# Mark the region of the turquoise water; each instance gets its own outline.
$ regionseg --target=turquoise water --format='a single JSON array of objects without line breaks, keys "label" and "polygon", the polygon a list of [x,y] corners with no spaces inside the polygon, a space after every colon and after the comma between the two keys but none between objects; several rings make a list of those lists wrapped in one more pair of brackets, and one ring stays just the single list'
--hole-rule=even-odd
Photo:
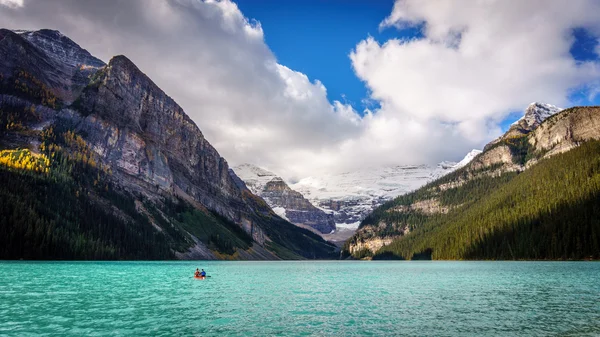
[{"label": "turquoise water", "polygon": [[[91,336],[98,335],[230,336],[363,335],[467,336],[498,335],[600,335],[600,262],[418,262],[407,262],[0,262],[0,336],[45,335]],[[212,277],[205,280],[192,279],[195,267],[204,268]]]}]

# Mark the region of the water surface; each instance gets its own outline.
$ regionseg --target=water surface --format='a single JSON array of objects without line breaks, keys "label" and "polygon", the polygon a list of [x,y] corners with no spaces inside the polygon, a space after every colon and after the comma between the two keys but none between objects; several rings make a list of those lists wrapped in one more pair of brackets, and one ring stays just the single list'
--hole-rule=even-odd
[{"label": "water surface", "polygon": [[[0,335],[15,336],[38,335],[97,336],[103,335],[225,336],[392,335],[438,336],[527,335],[600,335],[600,262],[316,262],[305,262],[0,262]],[[198,281],[192,277],[195,267],[204,268],[212,278]]]}]

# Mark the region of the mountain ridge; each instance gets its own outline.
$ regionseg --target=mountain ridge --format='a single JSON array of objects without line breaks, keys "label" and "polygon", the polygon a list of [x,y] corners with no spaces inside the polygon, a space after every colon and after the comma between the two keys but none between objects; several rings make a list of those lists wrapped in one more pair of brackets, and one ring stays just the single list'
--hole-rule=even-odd
[{"label": "mountain ridge", "polygon": [[[600,107],[574,107],[552,114],[529,131],[522,128],[519,135],[510,130],[503,136],[491,143],[467,165],[426,185],[420,189],[384,204],[363,221],[358,231],[345,245],[345,252],[359,258],[367,257],[413,259],[427,258],[439,259],[518,258],[525,259],[586,258],[587,254],[598,257],[596,248],[600,223],[596,222],[595,210],[586,200],[593,200],[600,190],[595,180],[600,174],[596,169],[600,154]],[[569,232],[569,237],[558,237],[555,230]],[[583,242],[587,242],[590,246],[579,248]],[[578,221],[566,221],[565,216]],[[581,232],[575,224],[581,224]]]},{"label": "mountain ridge", "polygon": [[[0,123],[0,144],[4,149],[6,178],[11,177],[25,188],[34,179],[45,181],[64,180],[75,196],[69,196],[77,206],[74,215],[93,204],[100,209],[99,226],[106,226],[103,219],[108,219],[128,232],[127,223],[137,222],[144,232],[158,240],[156,250],[166,258],[274,259],[281,258],[323,258],[335,253],[335,247],[309,231],[298,228],[277,216],[264,202],[238,183],[230,171],[227,162],[204,137],[198,127],[173,100],[125,56],[114,56],[107,65],[96,67],[101,61],[93,57],[74,42],[56,31],[23,32],[19,34],[3,29],[0,33],[0,55],[9,56],[0,62]],[[68,244],[53,249],[78,256],[70,242],[78,235],[84,235],[86,251],[110,258],[141,258],[127,249],[127,245],[136,246],[143,242],[118,242],[108,233],[96,230],[78,234],[77,229],[66,225],[80,221],[77,217],[63,223],[45,210],[43,203],[36,203],[31,218],[9,222],[8,232],[18,233],[21,226],[28,226],[41,221],[42,226],[64,226]],[[43,168],[44,174],[36,176],[19,168],[22,160],[39,157],[49,161]],[[93,242],[99,242],[100,247],[111,247],[117,242],[120,248],[104,250],[93,248]],[[25,200],[16,199],[9,207],[27,207]],[[29,198],[47,198],[45,191],[35,191]],[[10,254],[16,254],[24,248],[12,246]],[[50,231],[35,238],[42,242]],[[97,226],[93,219],[85,226]],[[81,61],[94,64],[90,66],[81,65]],[[32,43],[42,43],[41,48]]]}]

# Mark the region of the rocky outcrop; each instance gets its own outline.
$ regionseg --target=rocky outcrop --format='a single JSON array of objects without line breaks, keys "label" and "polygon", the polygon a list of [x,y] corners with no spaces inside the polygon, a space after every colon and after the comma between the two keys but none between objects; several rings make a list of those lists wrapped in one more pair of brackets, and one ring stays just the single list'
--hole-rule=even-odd
[{"label": "rocky outcrop", "polygon": [[349,250],[351,254],[359,253],[359,252],[367,250],[372,253],[376,253],[379,249],[392,243],[392,242],[399,237],[392,236],[394,237],[377,237],[360,241],[354,243],[349,246]]},{"label": "rocky outcrop", "polygon": [[359,253],[362,254],[366,252],[370,254],[376,254],[381,248],[390,244],[395,240],[410,233],[409,225],[391,224],[394,230],[394,234],[380,235],[381,232],[389,227],[387,223],[381,221],[375,226],[370,225],[361,227],[356,233],[348,242],[347,249],[350,254],[355,254]]},{"label": "rocky outcrop", "polygon": [[46,29],[42,29],[37,31],[29,31],[17,30],[15,32],[23,37],[36,47],[42,50],[48,56],[63,66],[70,68],[74,71],[79,68],[90,68],[88,67],[99,68],[105,66],[104,62],[93,56],[86,50],[82,48],[76,43],[58,31]]},{"label": "rocky outcrop", "polygon": [[399,205],[388,210],[388,212],[395,212],[406,213],[410,211],[414,211],[422,213],[427,215],[440,214],[444,214],[449,213],[450,207],[446,206],[442,206],[438,199],[431,199],[419,200],[410,205]]},{"label": "rocky outcrop", "polygon": [[314,229],[323,234],[328,234],[336,230],[336,228],[333,216],[314,206],[300,193],[291,189],[281,178],[268,171],[250,164],[244,164],[238,166],[233,169],[251,191],[262,198],[280,215],[297,225],[307,226]]},{"label": "rocky outcrop", "polygon": [[332,232],[336,229],[334,219],[332,214],[328,214],[314,206],[298,192],[292,190],[281,178],[274,178],[266,184],[263,190],[260,194],[272,207],[282,207],[285,211],[285,215],[292,223],[305,225],[315,229],[322,233],[327,234]]},{"label": "rocky outcrop", "polygon": [[500,145],[489,149],[480,155],[474,160],[473,160],[469,166],[469,170],[473,171],[486,169],[495,166],[502,166],[505,171],[514,171],[519,170],[519,165],[515,164],[513,160],[513,156],[511,151],[509,147],[505,145]]},{"label": "rocky outcrop", "polygon": [[546,156],[567,151],[590,139],[600,139],[600,107],[576,107],[567,110],[551,118],[546,122],[540,125],[529,137],[529,142],[537,151],[544,152]]},{"label": "rocky outcrop", "polygon": [[[105,65],[102,61],[92,56],[85,50],[71,40],[56,31],[46,30],[34,31],[19,31],[15,32],[0,28],[0,58],[2,62],[0,66],[0,72],[4,79],[9,79],[23,83],[29,82],[29,88],[41,91],[46,91],[45,94],[51,94],[57,98],[56,104],[70,104],[79,94],[87,84],[89,76]],[[5,86],[4,91],[19,95],[19,91],[11,90]]]}]

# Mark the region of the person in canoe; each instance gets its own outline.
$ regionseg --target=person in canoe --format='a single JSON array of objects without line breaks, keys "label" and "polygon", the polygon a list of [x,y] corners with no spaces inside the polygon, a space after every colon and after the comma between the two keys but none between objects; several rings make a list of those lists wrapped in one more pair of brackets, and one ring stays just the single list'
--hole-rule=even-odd
[{"label": "person in canoe", "polygon": [[201,275],[201,274],[198,268],[197,268],[194,274],[194,277],[200,277]]},{"label": "person in canoe", "polygon": [[200,274],[201,277],[206,277],[206,273],[203,268]]}]

